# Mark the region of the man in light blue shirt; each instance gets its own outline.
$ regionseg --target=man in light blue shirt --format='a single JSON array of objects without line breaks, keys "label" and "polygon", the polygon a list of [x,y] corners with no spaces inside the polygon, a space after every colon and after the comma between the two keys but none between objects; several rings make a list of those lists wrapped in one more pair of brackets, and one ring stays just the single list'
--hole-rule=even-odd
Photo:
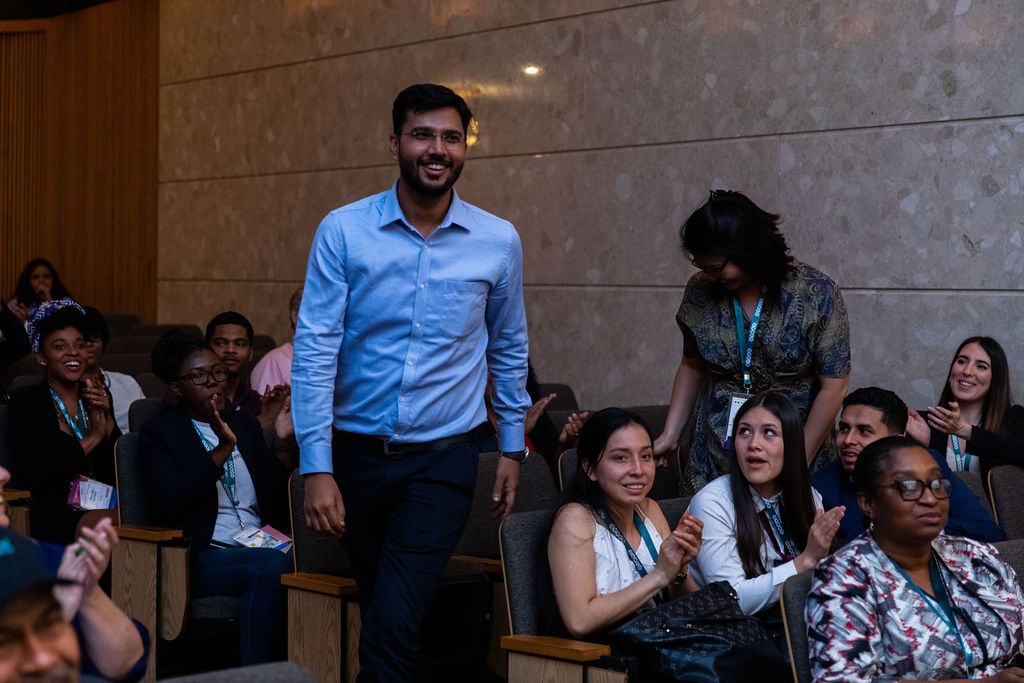
[{"label": "man in light blue shirt", "polygon": [[494,515],[508,513],[514,501],[521,463],[525,458],[523,423],[530,401],[525,389],[528,343],[522,289],[522,248],[513,225],[461,200],[453,188],[466,158],[466,131],[472,115],[463,99],[442,85],[418,85],[405,89],[394,102],[390,150],[400,169],[400,180],[389,190],[332,211],[320,224],[311,249],[297,327],[292,372],[292,412],[300,447],[307,525],[317,531],[341,536],[355,565],[361,605],[360,681],[415,681],[420,627],[442,573],[469,517],[479,453],[476,442],[490,433],[483,399],[487,376],[491,372],[501,454],[492,498]]}]

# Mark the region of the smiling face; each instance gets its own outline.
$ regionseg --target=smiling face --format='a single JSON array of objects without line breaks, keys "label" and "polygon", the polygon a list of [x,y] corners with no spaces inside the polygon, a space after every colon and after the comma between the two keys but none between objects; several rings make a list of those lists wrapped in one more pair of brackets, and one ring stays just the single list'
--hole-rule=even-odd
[{"label": "smiling face", "polygon": [[[434,198],[445,196],[458,179],[466,159],[467,147],[461,118],[454,108],[445,108],[416,112],[408,112],[400,136],[392,135],[389,144],[392,157],[399,162],[401,181],[410,189],[423,197]],[[460,142],[444,142],[443,136],[459,137]],[[424,140],[419,140],[414,136],[424,136]]]},{"label": "smiling face", "polygon": [[85,370],[86,344],[84,336],[81,331],[74,327],[69,327],[50,333],[42,343],[41,351],[37,356],[38,361],[44,366],[48,377],[62,384],[68,385],[76,383],[80,380]]},{"label": "smiling face", "polygon": [[651,490],[655,474],[655,462],[651,438],[645,429],[639,424],[629,424],[616,430],[609,438],[595,466],[584,462],[590,480],[598,483],[609,505],[622,509],[629,508],[642,502]]},{"label": "smiling face", "polygon": [[858,494],[858,502],[866,516],[874,521],[876,537],[897,545],[912,544],[916,545],[928,543],[938,535],[947,523],[949,502],[948,497],[939,498],[926,486],[921,498],[915,501],[904,500],[894,484],[899,481],[920,480],[927,483],[942,478],[942,470],[928,451],[920,446],[899,449],[893,453],[883,473],[875,483],[876,488],[867,494]]},{"label": "smiling face", "polygon": [[32,681],[73,682],[79,680],[80,650],[76,634],[71,625],[64,620],[60,604],[54,599],[49,589],[29,588],[23,596],[14,599],[0,611],[0,682]]},{"label": "smiling face", "polygon": [[[189,354],[178,368],[178,377],[172,384],[181,399],[181,404],[191,417],[203,422],[209,422],[213,417],[210,400],[214,401],[218,411],[224,410],[225,398],[224,394],[226,379],[217,380],[213,375],[225,373],[224,366],[213,352],[207,349],[202,349]],[[198,384],[194,382],[192,377],[205,380]]]},{"label": "smiling face", "polygon": [[840,458],[843,469],[848,473],[852,473],[857,460],[864,447],[881,438],[898,434],[885,424],[882,411],[877,408],[870,406],[853,404],[846,407],[841,412],[835,439],[835,443],[840,454]]},{"label": "smiling face", "polygon": [[991,358],[979,343],[974,342],[966,345],[962,348],[954,360],[950,369],[949,386],[954,398],[961,404],[983,401],[988,393],[992,381]]},{"label": "smiling face", "polygon": [[735,430],[734,440],[739,468],[745,480],[764,498],[769,498],[781,491],[781,477],[784,461],[785,448],[780,419],[763,407],[757,406],[747,411],[739,420]]}]

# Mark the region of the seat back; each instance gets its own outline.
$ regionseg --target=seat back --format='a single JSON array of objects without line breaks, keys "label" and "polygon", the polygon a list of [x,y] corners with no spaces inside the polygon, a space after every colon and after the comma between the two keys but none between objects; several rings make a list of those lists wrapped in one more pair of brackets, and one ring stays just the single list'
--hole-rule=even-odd
[{"label": "seat back", "polygon": [[639,406],[629,406],[624,409],[634,413],[642,418],[649,428],[653,438],[657,438],[662,432],[667,418],[669,407],[668,405],[643,405]]},{"label": "seat back", "polygon": [[[652,488],[648,495],[652,499],[661,501],[666,499],[679,497],[681,490],[681,479],[678,460],[675,453],[668,457],[668,465],[664,467],[657,467]],[[564,490],[570,481],[578,465],[578,457],[575,449],[569,449],[560,456],[558,465],[559,473],[559,487]]]},{"label": "seat back", "polygon": [[158,337],[170,330],[174,329],[178,329],[188,334],[203,338],[203,331],[197,326],[193,324],[175,323],[169,324],[158,324],[138,325],[132,328],[128,331],[127,336],[153,336]]},{"label": "seat back", "polygon": [[[498,453],[481,453],[474,496],[468,522],[454,554],[494,559],[500,559],[500,551],[498,539],[500,520],[491,517],[492,495],[499,458]],[[555,506],[558,495],[551,476],[550,470],[543,458],[531,457],[521,467],[519,484],[514,505],[514,511],[549,510]]]},{"label": "seat back", "polygon": [[987,511],[991,515],[993,511],[991,503],[980,476],[968,471],[964,471],[955,473],[963,482],[972,493],[976,496]]},{"label": "seat back", "polygon": [[336,538],[313,531],[306,526],[304,515],[304,480],[295,470],[289,478],[289,500],[291,523],[291,536],[293,540],[293,556],[295,571],[343,576],[354,576],[354,569],[350,559],[340,541]]},{"label": "seat back", "polygon": [[656,501],[661,509],[670,527],[674,529],[680,519],[692,500],[692,496],[682,496],[684,497],[669,498]]},{"label": "seat back", "polygon": [[143,353],[112,353],[103,357],[102,362],[103,369],[114,372],[118,372],[135,377],[145,372],[151,372],[152,365],[150,353],[147,352]]},{"label": "seat back", "polygon": [[0,404],[0,466],[13,473],[13,452],[9,441],[8,420],[8,406],[5,404]]},{"label": "seat back", "polygon": [[1024,489],[1024,468],[1012,465],[1004,465],[992,469],[989,473],[989,484],[996,521],[1002,526],[1007,535],[1008,539],[1024,539],[1024,498],[1021,494]]},{"label": "seat back", "polygon": [[145,336],[124,336],[112,337],[108,345],[107,354],[150,354],[160,336],[147,335]]},{"label": "seat back", "polygon": [[809,649],[805,616],[805,609],[813,572],[804,572],[790,577],[785,582],[780,597],[780,604],[794,679],[795,683],[811,683],[812,679],[809,660]]},{"label": "seat back", "polygon": [[547,635],[541,632],[540,623],[538,593],[541,571],[546,571],[546,564],[540,561],[546,545],[552,514],[551,510],[534,510],[536,511],[514,513],[505,518],[500,525],[500,547],[507,603],[512,634]]},{"label": "seat back", "polygon": [[17,390],[23,387],[39,384],[44,380],[43,376],[37,373],[31,373],[33,374],[20,375],[12,379],[9,383],[9,389],[12,394]]},{"label": "seat back", "polygon": [[[578,405],[576,396],[572,388],[568,384],[554,383],[541,383],[537,386],[541,397],[556,393],[556,398],[551,401],[547,406],[547,410],[564,411],[574,411],[578,410]],[[561,424],[556,423],[556,427],[561,428]]]},{"label": "seat back", "polygon": [[146,398],[162,398],[169,387],[154,374],[150,372],[143,372],[135,377]]},{"label": "seat back", "polygon": [[145,398],[133,401],[129,408],[129,431],[136,434],[146,422],[160,414],[164,409],[162,398]]},{"label": "seat back", "polygon": [[266,352],[274,349],[277,345],[273,337],[265,334],[257,334],[253,336],[252,346],[253,352]]},{"label": "seat back", "polygon": [[1001,559],[1012,567],[1016,573],[1018,582],[1024,591],[1024,539],[1017,539],[1000,542],[993,543],[993,545],[999,553]]},{"label": "seat back", "polygon": [[115,459],[118,506],[120,523],[126,525],[154,525],[155,515],[146,490],[139,465],[138,436],[135,432],[120,436],[115,445]]},{"label": "seat back", "polygon": [[25,356],[3,368],[0,374],[5,382],[9,382],[16,377],[23,375],[37,374],[40,379],[44,374],[35,354],[30,353]]},{"label": "seat back", "polygon": [[117,313],[104,313],[103,316],[108,328],[111,338],[124,335],[131,329],[140,324],[140,319],[135,314]]}]

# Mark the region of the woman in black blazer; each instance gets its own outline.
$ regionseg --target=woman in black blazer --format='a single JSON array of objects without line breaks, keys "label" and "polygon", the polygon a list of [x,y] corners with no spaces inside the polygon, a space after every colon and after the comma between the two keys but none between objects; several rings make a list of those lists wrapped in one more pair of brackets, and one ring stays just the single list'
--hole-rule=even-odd
[{"label": "woman in black blazer", "polygon": [[82,378],[85,367],[85,344],[89,332],[83,309],[75,302],[64,299],[43,302],[35,312],[28,329],[33,350],[45,373],[44,382],[15,390],[8,407],[9,432],[13,454],[12,478],[16,486],[31,490],[31,535],[38,540],[64,545],[74,542],[78,525],[85,513],[68,505],[71,482],[81,474],[114,487],[113,445],[121,435],[111,413],[110,398],[105,388]]},{"label": "woman in black blazer", "polygon": [[994,467],[1005,464],[1024,465],[1024,407],[1012,403],[1007,357],[1000,344],[990,337],[974,336],[961,343],[954,356],[938,404],[918,413],[911,411],[906,433],[929,448],[945,455],[949,466],[955,471],[969,471],[979,475],[986,483],[988,471]]},{"label": "woman in black blazer", "polygon": [[161,337],[152,353],[153,372],[166,382],[179,400],[177,405],[142,425],[139,440],[140,471],[161,525],[183,529],[192,549],[191,587],[193,596],[234,595],[243,597],[241,619],[241,657],[243,666],[285,657],[286,593],[280,582],[280,574],[292,571],[292,556],[271,548],[245,548],[236,537],[269,524],[278,529],[287,529],[287,468],[272,456],[255,417],[236,411],[222,415],[227,372],[209,346],[200,339],[173,330]]}]

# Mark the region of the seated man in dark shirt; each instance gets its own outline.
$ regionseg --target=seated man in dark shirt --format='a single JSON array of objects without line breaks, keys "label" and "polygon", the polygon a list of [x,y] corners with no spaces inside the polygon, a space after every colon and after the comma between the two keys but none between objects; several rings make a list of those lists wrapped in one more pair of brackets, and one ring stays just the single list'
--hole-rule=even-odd
[{"label": "seated man in dark shirt", "polygon": [[[835,538],[840,546],[852,540],[866,529],[864,516],[857,503],[857,496],[851,481],[852,472],[862,450],[869,444],[884,437],[905,434],[908,417],[908,406],[893,392],[875,387],[866,387],[855,390],[844,399],[835,440],[840,459],[812,476],[812,485],[821,494],[825,510],[841,505],[847,508]],[[1006,541],[1006,535],[965,483],[949,469],[943,456],[931,451],[942,472],[942,477],[953,483],[949,499],[949,517],[944,532],[949,535],[962,536],[985,542]]]},{"label": "seated man in dark shirt", "polygon": [[206,326],[205,339],[228,372],[228,378],[225,390],[226,411],[239,411],[257,417],[263,430],[272,427],[290,393],[287,387],[273,387],[262,396],[251,388],[249,378],[254,330],[250,321],[240,313],[233,311],[225,311],[213,317]]}]

